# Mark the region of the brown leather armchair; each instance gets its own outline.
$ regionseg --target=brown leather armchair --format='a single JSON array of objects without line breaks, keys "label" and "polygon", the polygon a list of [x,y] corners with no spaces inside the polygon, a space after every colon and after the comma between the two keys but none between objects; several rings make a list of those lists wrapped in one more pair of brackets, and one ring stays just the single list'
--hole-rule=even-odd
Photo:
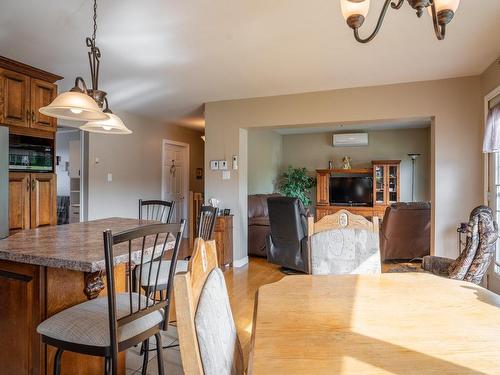
[{"label": "brown leather armchair", "polygon": [[267,199],[270,197],[280,196],[275,194],[257,194],[248,196],[248,251],[249,255],[266,257],[266,239],[270,232],[269,215],[268,210]]},{"label": "brown leather armchair", "polygon": [[431,209],[431,204],[428,202],[417,202],[405,203],[401,202],[393,204],[386,209],[380,231],[380,242],[381,256],[383,261],[392,259],[407,260],[423,257],[430,254]]}]

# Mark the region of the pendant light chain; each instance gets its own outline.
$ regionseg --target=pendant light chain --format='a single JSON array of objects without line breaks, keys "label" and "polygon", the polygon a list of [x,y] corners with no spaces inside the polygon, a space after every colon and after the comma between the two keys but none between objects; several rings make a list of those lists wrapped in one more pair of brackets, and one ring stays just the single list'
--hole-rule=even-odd
[{"label": "pendant light chain", "polygon": [[94,11],[93,18],[93,34],[92,39],[95,45],[96,40],[97,26],[97,0],[94,0],[94,4],[93,13]]}]

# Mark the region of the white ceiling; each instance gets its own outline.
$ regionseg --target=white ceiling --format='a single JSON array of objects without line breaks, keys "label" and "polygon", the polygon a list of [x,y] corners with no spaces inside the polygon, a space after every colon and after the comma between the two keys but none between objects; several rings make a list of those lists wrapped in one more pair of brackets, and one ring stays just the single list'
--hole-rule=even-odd
[{"label": "white ceiling", "polygon": [[[203,127],[203,122],[197,119],[202,113],[202,104],[209,101],[275,95],[473,75],[480,74],[500,53],[500,0],[463,0],[453,22],[448,26],[446,41],[436,41],[431,21],[426,13],[420,20],[406,3],[400,11],[389,10],[379,36],[366,46],[355,42],[341,15],[339,0],[195,0],[189,1],[167,0],[99,0],[99,16],[98,45],[102,52],[100,88],[108,92],[111,107],[163,121],[187,118],[192,127]],[[61,89],[71,88],[75,75],[89,75],[84,37],[91,35],[92,2],[87,0],[2,0],[0,15],[0,54],[66,76]],[[361,33],[366,36],[373,28],[383,0],[375,0]]]},{"label": "white ceiling", "polygon": [[329,132],[347,132],[352,131],[356,132],[369,131],[398,130],[399,129],[411,129],[426,128],[431,126],[431,118],[408,118],[410,119],[378,121],[374,121],[367,123],[355,123],[333,124],[307,124],[307,126],[299,125],[292,127],[285,127],[275,128],[274,131],[279,134],[284,135],[309,134]]}]

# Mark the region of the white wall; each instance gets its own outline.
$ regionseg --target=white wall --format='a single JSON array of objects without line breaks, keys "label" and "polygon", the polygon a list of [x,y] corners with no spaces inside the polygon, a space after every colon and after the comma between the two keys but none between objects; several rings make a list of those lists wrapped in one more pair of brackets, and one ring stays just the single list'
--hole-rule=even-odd
[{"label": "white wall", "polygon": [[[436,168],[431,170],[431,198],[433,206],[432,219],[433,228],[431,246],[434,254],[455,258],[458,253],[456,242],[456,226],[467,219],[471,210],[483,201],[483,169],[481,151],[481,143],[483,116],[480,78],[478,76],[443,80],[361,88],[347,89],[282,96],[214,102],[205,105],[207,143],[205,150],[205,160],[217,159],[222,151],[229,155],[240,153],[240,129],[286,126],[301,124],[334,124],[416,118],[432,118],[431,143],[431,165]],[[226,206],[236,214],[234,237],[234,259],[244,259],[247,253],[246,240],[242,231],[247,225],[247,213],[242,201],[248,190],[239,182],[243,177],[241,172],[224,182],[218,174],[207,172],[205,189],[207,196],[223,197]]]},{"label": "white wall", "polygon": [[[171,124],[166,125],[126,113],[117,113],[134,133],[130,135],[111,135],[90,133],[89,140],[89,151],[88,214],[89,220],[113,216],[136,218],[138,214],[137,199],[161,199],[161,180],[162,172],[161,165],[162,139],[169,139],[190,144],[190,189],[199,192],[203,192],[203,181],[195,179],[195,171],[197,167],[203,168],[204,142],[200,138],[203,133]],[[112,173],[112,182],[108,182],[107,173]]]},{"label": "white wall", "polygon": [[275,192],[280,173],[282,168],[283,146],[283,136],[271,130],[265,129],[250,129],[248,132],[248,194],[265,194]]},{"label": "white wall", "polygon": [[308,134],[283,135],[283,145],[282,168],[286,168],[290,165],[294,167],[304,167],[314,175],[314,170],[328,168],[328,161],[333,161],[334,168],[341,168],[343,156],[351,157],[351,167],[356,168],[370,168],[372,160],[401,160],[401,179],[400,184],[401,194],[400,201],[411,201],[412,162],[407,153],[420,153],[421,155],[417,160],[415,166],[415,201],[430,201],[430,161],[431,157],[430,142],[430,128],[368,131],[369,145],[362,147],[332,147],[332,132]]},{"label": "white wall", "polygon": [[59,165],[56,165],[57,183],[57,196],[70,196],[70,180],[68,171],[65,170],[66,166],[66,162],[69,162],[69,141],[76,141],[80,139],[80,135],[78,130],[72,131],[58,131],[56,134],[56,155],[61,157]]}]

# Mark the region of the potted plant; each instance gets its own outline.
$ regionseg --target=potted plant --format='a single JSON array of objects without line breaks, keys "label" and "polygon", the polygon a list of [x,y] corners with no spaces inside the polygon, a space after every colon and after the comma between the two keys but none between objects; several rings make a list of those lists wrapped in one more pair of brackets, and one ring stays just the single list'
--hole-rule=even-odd
[{"label": "potted plant", "polygon": [[282,174],[279,181],[278,192],[285,196],[299,198],[305,207],[312,205],[311,194],[311,189],[316,185],[316,179],[307,175],[307,171],[306,168],[294,168],[290,165],[287,170]]}]

